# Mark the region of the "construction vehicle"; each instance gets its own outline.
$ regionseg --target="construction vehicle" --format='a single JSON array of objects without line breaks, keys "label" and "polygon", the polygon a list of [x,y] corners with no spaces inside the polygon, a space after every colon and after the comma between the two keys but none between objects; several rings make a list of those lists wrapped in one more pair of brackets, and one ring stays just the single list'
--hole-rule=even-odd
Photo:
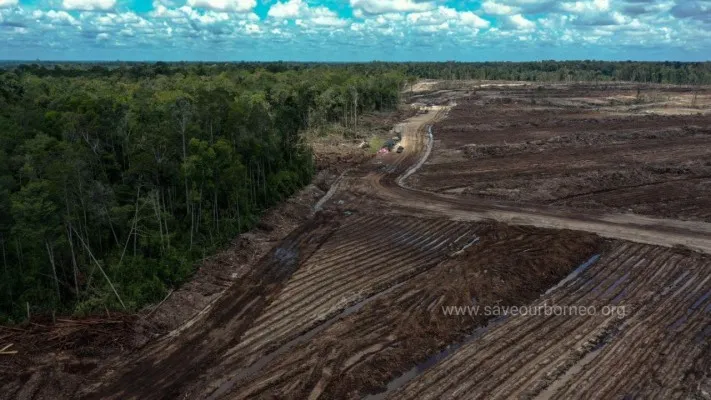
[{"label": "construction vehicle", "polygon": [[387,148],[388,151],[392,151],[396,143],[392,139],[388,139],[382,147],[383,148]]}]

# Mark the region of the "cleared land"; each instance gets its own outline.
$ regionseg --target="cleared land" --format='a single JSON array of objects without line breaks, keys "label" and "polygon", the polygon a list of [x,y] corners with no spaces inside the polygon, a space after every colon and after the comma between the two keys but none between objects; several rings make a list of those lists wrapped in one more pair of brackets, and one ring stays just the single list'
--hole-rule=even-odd
[{"label": "cleared land", "polygon": [[671,398],[708,397],[711,367],[711,258],[692,254],[682,254],[661,248],[628,243],[615,243],[591,266],[580,270],[565,283],[533,303],[531,308],[545,305],[595,307],[600,311],[606,306],[624,307],[624,314],[587,316],[547,316],[543,315],[511,317],[425,373],[393,397],[402,399],[479,398],[617,398],[622,397],[667,399]]},{"label": "cleared land", "polygon": [[711,90],[693,88],[574,86],[484,88],[470,92],[466,98],[460,99],[447,118],[435,125],[436,139],[433,157],[412,182],[416,187],[437,192],[579,210],[594,209],[610,212],[632,212],[645,215],[711,222]]},{"label": "cleared land", "polygon": [[264,367],[256,377],[240,381],[233,394],[238,398],[271,397],[296,399],[320,396],[324,398],[359,398],[365,394],[383,391],[389,382],[408,370],[415,364],[450,344],[455,343],[472,330],[486,324],[487,317],[453,317],[444,315],[441,310],[444,306],[469,302],[475,297],[480,304],[495,304],[520,305],[537,298],[546,288],[565,276],[570,267],[596,251],[601,243],[594,235],[576,234],[572,232],[514,228],[488,224],[466,225],[477,233],[476,240],[462,239],[449,249],[470,245],[466,250],[402,284],[393,287],[365,306],[358,312],[339,321],[308,342],[292,349],[289,354]]},{"label": "cleared land", "polygon": [[[644,197],[619,207],[594,203],[576,204],[570,194],[595,192],[607,183],[589,177],[575,182],[566,165],[584,159],[608,173],[615,164],[622,173],[649,165],[693,164],[684,180],[673,180],[665,172],[654,176],[677,186],[670,196],[697,177],[704,182],[709,115],[658,117],[658,111],[670,109],[652,102],[640,103],[634,87],[616,86],[610,90],[561,85],[540,89],[518,85],[471,85],[460,90],[440,89],[435,82],[416,95],[418,101],[440,105],[403,122],[403,154],[384,154],[347,172],[323,210],[299,226],[234,281],[224,293],[179,328],[93,374],[80,391],[66,397],[130,399],[187,398],[500,398],[656,397],[661,398],[708,398],[711,388],[711,256],[711,230],[702,196],[682,196],[660,208],[644,208]],[[593,307],[599,314],[580,316],[540,315],[454,314],[447,307],[535,307],[544,305]],[[526,118],[541,122],[548,113],[561,114],[552,119],[574,123],[549,122],[545,129],[526,128]],[[486,185],[521,185],[522,191],[494,191],[478,186],[489,173],[493,177]],[[510,150],[507,144],[544,140],[532,148]],[[571,169],[586,176],[596,170],[582,164]],[[471,113],[489,121],[488,128],[468,119]],[[594,125],[577,114],[596,113]],[[692,93],[678,88],[680,100],[680,105]],[[604,306],[624,311],[603,316]],[[625,96],[634,98],[632,103],[611,104]],[[426,127],[434,123],[434,148]],[[629,209],[651,214],[655,218],[629,213]],[[673,148],[676,159],[660,151]],[[597,146],[603,150],[585,158]]]}]

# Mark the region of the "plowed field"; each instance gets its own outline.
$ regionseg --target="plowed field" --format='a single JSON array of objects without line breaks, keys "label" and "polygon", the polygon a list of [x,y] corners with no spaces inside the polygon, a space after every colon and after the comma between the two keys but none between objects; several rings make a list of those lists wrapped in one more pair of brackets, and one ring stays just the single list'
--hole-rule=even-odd
[{"label": "plowed field", "polygon": [[[412,183],[425,190],[489,199],[548,205],[559,208],[613,212],[631,212],[651,216],[711,222],[711,107],[698,101],[710,97],[711,90],[697,96],[697,106],[693,109],[691,91],[643,88],[637,96],[635,88],[606,90],[599,87],[555,87],[543,90],[532,86],[528,89],[481,90],[459,101],[447,118],[435,125],[436,141],[432,158]],[[688,108],[679,108],[677,103],[685,103]]]},{"label": "plowed field", "polygon": [[74,397],[127,399],[218,398],[354,399],[361,398],[708,398],[711,391],[711,219],[708,187],[711,174],[711,136],[706,91],[698,96],[701,106],[683,108],[691,89],[648,87],[637,96],[635,87],[562,85],[546,87],[491,85],[430,93],[433,102],[458,103],[434,108],[402,122],[404,153],[384,154],[346,173],[308,222],[291,232],[222,295],[183,326],[94,374]]},{"label": "plowed field", "polygon": [[621,397],[665,399],[708,395],[711,373],[711,258],[679,253],[662,248],[626,243],[615,243],[599,260],[532,304],[531,308],[547,305],[583,307],[597,309],[601,315],[552,315],[512,316],[475,341],[464,346],[454,355],[420,376],[403,390],[393,394],[393,398],[410,399],[471,398],[617,398]]}]

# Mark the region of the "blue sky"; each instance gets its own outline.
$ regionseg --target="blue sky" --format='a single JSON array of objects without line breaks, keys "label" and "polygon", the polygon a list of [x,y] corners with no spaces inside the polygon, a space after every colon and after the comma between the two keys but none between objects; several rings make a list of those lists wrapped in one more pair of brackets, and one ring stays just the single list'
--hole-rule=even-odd
[{"label": "blue sky", "polygon": [[355,0],[0,0],[0,59],[47,60],[207,60],[386,61],[491,61],[496,60],[515,61],[548,59],[677,60],[684,61],[711,60],[711,0]]}]

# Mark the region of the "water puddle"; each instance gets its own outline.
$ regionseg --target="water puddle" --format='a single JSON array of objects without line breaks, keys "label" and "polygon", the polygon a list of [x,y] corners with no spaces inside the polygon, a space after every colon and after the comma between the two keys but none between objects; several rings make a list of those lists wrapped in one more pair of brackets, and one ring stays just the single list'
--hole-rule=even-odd
[{"label": "water puddle", "polygon": [[477,237],[470,242],[466,244],[460,249],[450,254],[450,257],[458,256],[464,253],[466,249],[479,242],[481,238]]},{"label": "water puddle", "polygon": [[460,251],[464,251],[468,248],[477,243],[480,241],[480,238],[477,237],[470,242],[463,246]]},{"label": "water puddle", "polygon": [[455,244],[459,242],[459,241],[467,236],[471,233],[472,233],[472,230],[469,230],[467,231],[458,237],[453,241],[453,244]]},{"label": "water puddle", "polygon": [[461,347],[481,337],[491,329],[503,323],[507,317],[501,317],[490,320],[486,326],[477,328],[468,335],[461,341],[457,343],[448,345],[447,347],[412,368],[389,382],[385,390],[378,393],[365,396],[363,400],[380,400],[384,399],[390,394],[408,383],[422,374],[426,371],[457,351]]},{"label": "water puddle", "polygon": [[605,297],[607,297],[614,293],[619,286],[621,284],[625,281],[626,281],[630,274],[630,272],[628,272],[619,278],[607,289],[603,295]]},{"label": "water puddle", "polygon": [[601,255],[599,254],[595,254],[589,259],[580,265],[567,276],[557,284],[546,291],[543,295],[547,295],[555,290],[562,287],[568,283],[574,280],[581,274],[600,259]]},{"label": "water puddle", "polygon": [[710,290],[703,296],[693,304],[689,310],[690,311],[694,311],[700,307],[710,296],[711,298],[711,290]]},{"label": "water puddle", "polygon": [[627,293],[627,289],[625,288],[614,298],[611,300],[611,304],[614,305],[618,305],[625,297]]}]

